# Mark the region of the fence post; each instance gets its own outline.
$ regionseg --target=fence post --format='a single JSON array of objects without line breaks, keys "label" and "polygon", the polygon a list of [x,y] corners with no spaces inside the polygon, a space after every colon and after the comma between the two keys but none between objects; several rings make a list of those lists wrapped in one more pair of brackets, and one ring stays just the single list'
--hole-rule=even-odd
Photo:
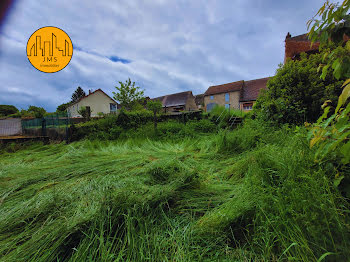
[{"label": "fence post", "polygon": [[46,127],[46,119],[44,118],[42,118],[42,136],[47,136]]},{"label": "fence post", "polygon": [[66,124],[66,142],[70,141],[69,140],[69,134],[70,130],[69,123],[70,122],[69,119],[69,114],[67,111]]}]

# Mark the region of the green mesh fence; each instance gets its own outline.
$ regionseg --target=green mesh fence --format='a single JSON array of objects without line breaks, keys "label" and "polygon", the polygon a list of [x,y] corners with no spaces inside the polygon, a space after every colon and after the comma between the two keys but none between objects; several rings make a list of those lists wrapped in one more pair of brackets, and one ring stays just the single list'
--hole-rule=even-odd
[{"label": "green mesh fence", "polygon": [[68,128],[70,123],[70,119],[66,113],[56,113],[58,114],[53,114],[46,116],[42,118],[26,119],[22,119],[22,126],[23,134],[27,135],[38,136],[48,136],[54,139],[58,138],[61,139],[66,139],[67,135]]}]

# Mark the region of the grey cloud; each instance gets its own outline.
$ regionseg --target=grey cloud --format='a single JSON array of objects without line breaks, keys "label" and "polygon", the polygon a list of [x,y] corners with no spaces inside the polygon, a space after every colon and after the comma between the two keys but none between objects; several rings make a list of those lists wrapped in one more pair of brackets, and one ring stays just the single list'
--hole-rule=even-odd
[{"label": "grey cloud", "polygon": [[[69,100],[72,92],[78,85],[86,89],[101,88],[111,95],[115,85],[129,77],[147,91],[145,95],[156,96],[192,89],[195,93],[203,93],[209,85],[268,76],[273,75],[279,63],[283,61],[284,49],[284,37],[288,31],[294,35],[306,32],[306,21],[311,18],[322,3],[321,0],[300,1],[246,0],[223,1],[181,0],[176,1],[158,0],[141,1],[133,0],[99,1],[87,0],[83,2],[71,0],[52,1],[36,0],[18,0],[0,34],[0,80],[3,84],[0,88],[0,103],[14,104],[23,106],[36,103],[45,107],[49,110],[55,110],[56,106]],[[31,67],[25,55],[25,46],[29,37],[36,29],[48,25],[53,25],[61,28],[69,34],[76,48],[71,62],[64,70],[54,74],[44,74]],[[116,62],[119,58],[126,63]]]}]

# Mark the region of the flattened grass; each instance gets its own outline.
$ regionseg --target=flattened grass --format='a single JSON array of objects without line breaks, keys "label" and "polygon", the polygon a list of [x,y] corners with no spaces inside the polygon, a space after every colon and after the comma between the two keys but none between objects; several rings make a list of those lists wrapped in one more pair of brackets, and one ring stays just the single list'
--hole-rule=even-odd
[{"label": "flattened grass", "polygon": [[242,128],[232,132],[225,132],[174,142],[130,139],[126,141],[83,141],[70,144],[43,145],[35,144],[13,153],[2,151],[0,161],[0,261],[221,261],[244,260],[248,261],[265,260],[316,260],[328,252],[333,252],[326,258],[342,260],[348,256],[349,229],[346,222],[348,209],[347,203],[337,192],[328,179],[334,169],[323,170],[313,162],[313,153],[309,148],[303,134],[294,134],[288,129],[277,130],[249,123]]}]

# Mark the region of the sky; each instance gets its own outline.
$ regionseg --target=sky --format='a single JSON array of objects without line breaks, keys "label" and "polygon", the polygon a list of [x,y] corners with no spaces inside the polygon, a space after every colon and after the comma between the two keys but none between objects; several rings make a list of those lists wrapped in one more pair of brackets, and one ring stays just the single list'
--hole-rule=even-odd
[{"label": "sky", "polygon": [[[18,0],[10,9],[0,29],[0,104],[11,104],[20,109],[27,109],[29,105],[41,106],[50,112],[55,111],[57,106],[70,100],[72,94],[79,85],[86,91],[100,88],[112,97],[120,81],[124,82],[129,78],[145,91],[145,96],[154,97],[191,90],[194,95],[204,93],[209,86],[242,80],[249,80],[272,76],[284,58],[284,40],[288,31],[293,36],[305,33],[307,29],[306,23],[317,11],[324,1],[320,0],[189,0],[83,0]],[[32,33],[43,26],[53,26],[61,28],[70,36],[74,48],[72,60],[63,70],[51,74],[40,72],[31,65],[26,56],[26,44]]]}]

